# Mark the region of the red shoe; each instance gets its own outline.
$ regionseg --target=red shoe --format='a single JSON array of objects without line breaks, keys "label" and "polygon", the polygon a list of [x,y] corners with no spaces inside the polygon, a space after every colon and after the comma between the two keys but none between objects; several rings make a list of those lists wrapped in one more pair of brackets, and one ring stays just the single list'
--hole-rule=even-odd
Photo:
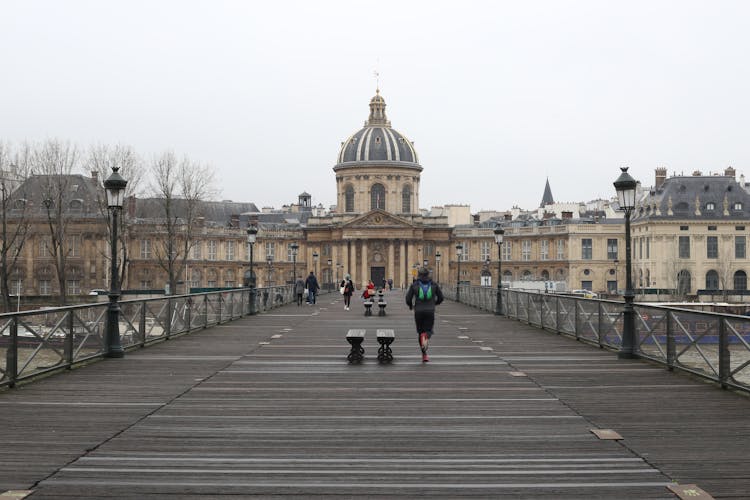
[{"label": "red shoe", "polygon": [[423,363],[431,361],[430,360],[428,356],[427,353],[423,353],[422,358]]},{"label": "red shoe", "polygon": [[419,340],[420,345],[421,349],[425,354],[429,346],[428,345],[429,341],[427,333],[422,332],[424,333],[420,333]]}]

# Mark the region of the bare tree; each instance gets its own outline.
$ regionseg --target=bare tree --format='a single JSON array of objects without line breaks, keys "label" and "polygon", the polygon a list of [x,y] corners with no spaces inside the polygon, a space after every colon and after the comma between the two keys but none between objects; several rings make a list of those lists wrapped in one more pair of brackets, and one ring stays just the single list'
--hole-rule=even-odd
[{"label": "bare tree", "polygon": [[[13,153],[9,145],[0,143],[0,292],[4,309],[7,313],[12,308],[10,296],[12,292],[20,294],[20,281],[23,275],[19,266],[19,262],[29,231],[30,223],[27,215],[28,207],[27,203],[28,197],[24,191],[25,182],[28,178],[30,149],[28,144],[23,144],[17,152]],[[10,289],[9,283],[11,276],[15,276],[18,283],[14,290]]]},{"label": "bare tree", "polygon": [[178,279],[184,272],[193,243],[197,220],[202,214],[204,202],[214,194],[213,181],[213,174],[210,168],[190,161],[186,158],[178,161],[173,152],[166,152],[154,160],[151,167],[154,182],[153,191],[160,208],[159,218],[161,225],[159,239],[154,247],[155,256],[159,265],[166,273],[169,286],[169,293],[175,294]]},{"label": "bare tree", "polygon": [[[128,181],[126,188],[126,199],[137,194],[145,175],[145,166],[132,147],[121,145],[110,146],[101,144],[91,147],[85,160],[85,165],[92,174],[95,172],[101,184],[115,169],[119,169],[119,173]],[[126,286],[128,254],[128,232],[124,229],[130,224],[128,209],[122,211],[119,221],[118,236],[121,248],[117,253],[119,258],[118,269],[120,269],[119,283],[124,287]],[[97,202],[103,220],[106,224],[107,242],[111,237],[111,214],[108,209],[105,194],[103,190],[98,191]],[[105,258],[110,259],[109,248],[107,244]]]},{"label": "bare tree", "polygon": [[32,158],[33,168],[39,177],[46,224],[48,228],[47,250],[52,255],[57,276],[59,292],[59,303],[64,306],[67,302],[67,259],[71,249],[72,241],[68,240],[68,227],[72,217],[67,209],[71,198],[72,176],[73,171],[78,167],[79,155],[77,148],[68,142],[63,142],[56,140],[49,140],[34,150]]}]

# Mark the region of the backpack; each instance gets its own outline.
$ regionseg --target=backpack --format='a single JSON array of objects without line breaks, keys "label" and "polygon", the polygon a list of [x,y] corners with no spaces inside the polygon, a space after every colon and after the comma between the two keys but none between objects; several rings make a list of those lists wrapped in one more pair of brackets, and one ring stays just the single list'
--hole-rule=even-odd
[{"label": "backpack", "polygon": [[433,296],[431,282],[425,284],[418,281],[418,293],[417,298],[422,301],[427,301],[432,300]]}]

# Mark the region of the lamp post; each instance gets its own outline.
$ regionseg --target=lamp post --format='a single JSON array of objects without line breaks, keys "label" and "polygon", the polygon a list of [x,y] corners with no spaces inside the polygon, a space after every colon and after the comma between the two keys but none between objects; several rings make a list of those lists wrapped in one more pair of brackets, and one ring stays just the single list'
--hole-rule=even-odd
[{"label": "lamp post", "polygon": [[292,281],[293,285],[295,283],[297,278],[296,273],[296,261],[297,253],[299,246],[295,243],[294,242],[291,246],[293,263],[293,274]]},{"label": "lamp post", "polygon": [[621,174],[614,183],[618,198],[620,209],[625,212],[625,229],[626,289],[624,295],[625,304],[623,312],[623,329],[621,349],[618,354],[618,358],[632,358],[636,357],[634,310],[633,306],[634,294],[632,282],[631,254],[630,218],[635,205],[637,181],[627,173],[629,167],[621,167]]},{"label": "lamp post", "polygon": [[330,283],[329,292],[333,291],[334,287],[333,278],[332,259],[328,257],[327,261],[329,280]]},{"label": "lamp post", "polygon": [[437,277],[437,283],[439,283],[440,282],[439,277],[439,273],[441,258],[441,254],[440,252],[436,252],[435,256],[436,260],[436,266],[437,274],[436,279]]},{"label": "lamp post", "polygon": [[105,188],[108,208],[112,213],[111,244],[111,264],[109,302],[107,317],[107,326],[105,352],[105,357],[120,358],[124,356],[124,350],[120,344],[119,323],[119,317],[120,307],[118,302],[121,292],[118,277],[117,251],[118,229],[118,214],[122,210],[127,182],[118,172],[119,167],[112,167],[112,173],[103,183]]},{"label": "lamp post", "polygon": [[456,248],[457,260],[457,278],[456,301],[460,303],[460,265],[463,252],[463,244],[457,244],[455,248]]},{"label": "lamp post", "polygon": [[252,315],[256,314],[255,300],[256,294],[255,285],[256,287],[256,281],[253,269],[253,249],[256,239],[258,231],[257,227],[248,225],[246,232],[247,232],[247,242],[249,249],[249,273],[247,282],[247,286],[249,287],[248,299],[249,307],[248,314]]},{"label": "lamp post", "polygon": [[267,288],[268,287],[272,286],[271,281],[272,265],[273,259],[271,255],[267,255],[266,258],[268,272],[268,276],[266,284]]},{"label": "lamp post", "polygon": [[496,303],[496,308],[495,315],[502,315],[502,271],[501,267],[502,259],[502,246],[504,235],[504,229],[499,227],[495,227],[494,232],[495,236],[495,240],[497,244],[498,248],[498,279]]},{"label": "lamp post", "polygon": [[318,263],[319,255],[317,252],[313,252],[312,256],[314,265],[313,268],[314,274],[315,272],[316,278],[318,275]]}]

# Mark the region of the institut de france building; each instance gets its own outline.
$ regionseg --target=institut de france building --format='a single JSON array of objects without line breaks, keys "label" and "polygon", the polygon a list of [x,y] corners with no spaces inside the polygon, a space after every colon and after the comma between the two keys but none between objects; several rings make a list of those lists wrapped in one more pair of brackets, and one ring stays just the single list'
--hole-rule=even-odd
[{"label": "institut de france building", "polygon": [[[377,91],[369,103],[369,115],[363,126],[342,142],[332,168],[331,181],[336,187],[336,205],[329,210],[313,205],[311,195],[303,191],[297,202],[280,210],[260,209],[250,202],[205,202],[180,278],[177,294],[193,289],[240,287],[248,271],[250,252],[245,238],[248,224],[259,228],[253,254],[257,287],[287,284],[314,271],[322,284],[332,286],[348,273],[359,288],[371,279],[378,285],[389,279],[397,288],[413,281],[419,266],[427,265],[434,278],[447,286],[461,284],[496,286],[499,254],[492,230],[499,225],[506,230],[502,247],[502,282],[555,281],[570,289],[582,288],[617,296],[625,287],[624,216],[605,199],[587,203],[554,203],[548,182],[539,208],[532,210],[513,210],[472,215],[465,204],[420,209],[420,176],[430,175],[429,166],[421,166],[414,143],[390,125],[383,96]],[[672,295],[690,296],[702,290],[748,291],[747,232],[750,228],[750,197],[748,183],[731,168],[718,173],[667,176],[666,168],[657,168],[653,187],[639,187],[639,201],[632,218],[633,280],[637,293],[647,294],[649,290],[677,291]],[[108,231],[101,207],[101,178],[72,175],[66,182],[65,196],[52,205],[45,201],[44,176],[33,176],[19,188],[9,216],[24,211],[31,224],[21,257],[11,272],[9,287],[25,296],[54,296],[62,285],[70,296],[87,295],[89,290],[108,288]],[[123,288],[133,290],[163,290],[167,279],[154,254],[163,224],[154,208],[158,200],[129,198],[124,209],[126,255]],[[50,206],[59,207],[69,220],[64,241],[66,280],[60,285],[49,249]],[[512,206],[513,199],[497,199],[497,206]]]}]

